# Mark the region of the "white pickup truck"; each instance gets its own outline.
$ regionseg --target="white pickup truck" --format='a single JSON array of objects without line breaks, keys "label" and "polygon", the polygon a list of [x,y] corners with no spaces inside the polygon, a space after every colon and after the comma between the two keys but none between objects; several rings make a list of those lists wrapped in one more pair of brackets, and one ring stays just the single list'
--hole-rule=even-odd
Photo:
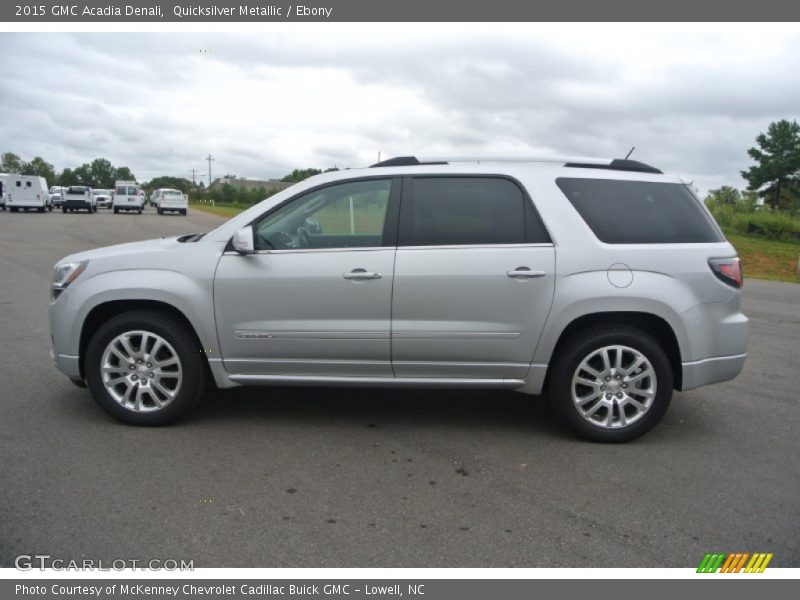
[{"label": "white pickup truck", "polygon": [[90,214],[97,212],[96,200],[92,192],[92,187],[77,185],[79,186],[71,186],[67,187],[62,198],[62,212],[65,213],[80,210],[85,210]]},{"label": "white pickup truck", "polygon": [[153,196],[155,204],[157,208],[157,214],[163,214],[168,211],[173,212],[177,212],[185,216],[188,208],[188,197],[179,190],[171,189],[157,189]]}]

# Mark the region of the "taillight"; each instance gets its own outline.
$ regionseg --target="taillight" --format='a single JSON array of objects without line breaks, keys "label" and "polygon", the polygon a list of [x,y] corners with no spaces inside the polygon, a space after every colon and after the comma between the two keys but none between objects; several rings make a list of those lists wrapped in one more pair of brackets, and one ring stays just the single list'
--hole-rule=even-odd
[{"label": "taillight", "polygon": [[741,288],[743,283],[742,271],[739,258],[735,257],[733,258],[712,258],[708,260],[710,268],[717,278],[727,284],[737,288]]}]

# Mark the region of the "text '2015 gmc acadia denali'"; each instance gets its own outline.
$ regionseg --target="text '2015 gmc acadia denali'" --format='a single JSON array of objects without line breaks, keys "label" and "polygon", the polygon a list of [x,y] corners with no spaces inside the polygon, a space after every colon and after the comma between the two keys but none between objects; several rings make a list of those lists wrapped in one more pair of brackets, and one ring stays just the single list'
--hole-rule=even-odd
[{"label": "text '2015 gmc acadia denali'", "polygon": [[366,169],[333,172],[313,177],[261,202],[209,233],[112,246],[70,256],[56,264],[50,310],[55,365],[77,383],[86,384],[103,408],[128,424],[157,425],[175,421],[198,403],[210,381],[221,388],[243,385],[316,385],[493,388],[547,395],[560,419],[580,436],[599,441],[626,441],[645,433],[663,417],[673,392],[727,380],[739,374],[746,357],[748,320],[740,311],[741,270],[736,253],[701,202],[681,180],[637,161],[590,159],[422,159],[401,156]]}]

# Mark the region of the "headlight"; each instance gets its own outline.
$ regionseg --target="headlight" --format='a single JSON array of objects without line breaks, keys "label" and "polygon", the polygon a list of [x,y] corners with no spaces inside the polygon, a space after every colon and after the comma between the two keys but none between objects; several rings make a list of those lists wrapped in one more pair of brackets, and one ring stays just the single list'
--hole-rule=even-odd
[{"label": "headlight", "polygon": [[63,290],[67,287],[84,271],[88,264],[88,261],[80,261],[58,265],[54,270],[54,276],[52,286],[53,299],[57,298]]}]

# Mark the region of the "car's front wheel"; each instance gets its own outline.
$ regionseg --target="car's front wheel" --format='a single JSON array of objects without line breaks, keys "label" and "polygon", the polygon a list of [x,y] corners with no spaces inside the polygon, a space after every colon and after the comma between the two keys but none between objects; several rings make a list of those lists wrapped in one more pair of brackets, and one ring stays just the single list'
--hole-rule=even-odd
[{"label": "car's front wheel", "polygon": [[85,370],[88,387],[99,404],[114,417],[128,424],[154,426],[169,424],[181,418],[194,408],[204,395],[207,378],[207,369],[201,354],[201,349],[192,332],[178,321],[164,314],[148,311],[136,311],[122,314],[106,322],[92,337],[87,348]]},{"label": "car's front wheel", "polygon": [[672,396],[673,374],[669,359],[658,341],[640,329],[625,325],[609,325],[590,329],[572,336],[561,345],[552,366],[550,382],[550,399],[556,414],[572,431],[589,440],[604,442],[625,442],[639,437],[655,426],[665,414]]}]

